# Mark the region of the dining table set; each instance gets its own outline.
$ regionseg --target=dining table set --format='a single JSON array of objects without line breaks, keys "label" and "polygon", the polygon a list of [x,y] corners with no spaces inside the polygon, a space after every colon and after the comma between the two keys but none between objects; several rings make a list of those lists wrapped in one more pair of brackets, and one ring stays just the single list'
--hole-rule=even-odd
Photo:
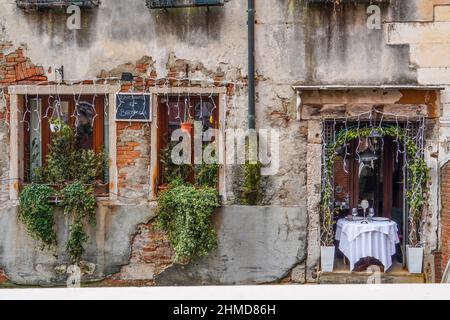
[{"label": "dining table set", "polygon": [[380,217],[372,217],[368,219],[361,217],[353,216],[351,216],[338,220],[335,239],[339,241],[339,250],[343,253],[350,263],[350,271],[354,270],[356,265],[361,259],[369,257],[375,258],[383,264],[385,272],[393,266],[392,258],[396,253],[396,247],[400,242],[397,223],[388,218]]}]

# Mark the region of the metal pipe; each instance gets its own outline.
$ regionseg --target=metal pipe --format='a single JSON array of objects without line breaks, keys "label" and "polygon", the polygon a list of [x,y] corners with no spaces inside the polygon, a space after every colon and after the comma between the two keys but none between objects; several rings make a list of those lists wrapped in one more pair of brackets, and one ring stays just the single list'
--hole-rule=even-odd
[{"label": "metal pipe", "polygon": [[255,101],[255,0],[248,0],[248,95],[249,99],[248,104],[248,114],[249,130],[256,129]]}]

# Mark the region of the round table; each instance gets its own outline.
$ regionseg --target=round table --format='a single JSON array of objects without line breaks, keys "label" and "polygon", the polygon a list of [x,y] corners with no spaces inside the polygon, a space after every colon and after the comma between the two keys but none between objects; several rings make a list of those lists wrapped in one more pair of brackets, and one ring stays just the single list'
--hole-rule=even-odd
[{"label": "round table", "polygon": [[361,259],[367,257],[373,257],[380,261],[384,266],[386,272],[392,265],[392,257],[396,252],[396,244],[400,243],[397,224],[393,221],[375,221],[364,224],[359,221],[350,221],[345,218],[338,221],[336,233],[336,240],[340,241],[339,250],[347,257],[350,262],[350,270],[354,270],[355,264]]}]

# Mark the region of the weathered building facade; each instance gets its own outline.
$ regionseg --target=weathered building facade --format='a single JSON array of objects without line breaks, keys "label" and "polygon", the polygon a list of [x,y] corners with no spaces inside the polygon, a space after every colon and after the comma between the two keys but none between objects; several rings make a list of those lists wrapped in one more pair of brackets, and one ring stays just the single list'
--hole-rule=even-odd
[{"label": "weathered building facade", "polygon": [[[373,111],[384,115],[386,121],[406,123],[424,120],[423,151],[430,173],[424,218],[425,275],[428,282],[437,281],[449,257],[448,163],[450,159],[450,73],[450,0],[393,0],[379,2],[381,28],[368,28],[370,1],[343,1],[339,6],[326,1],[274,0],[256,1],[256,120],[258,129],[276,129],[279,135],[280,162],[275,174],[263,177],[261,206],[241,206],[242,165],[230,164],[221,166],[218,187],[224,204],[214,216],[220,246],[208,257],[184,266],[173,264],[173,250],[165,234],[155,229],[156,201],[161,110],[173,98],[182,100],[193,96],[216,102],[218,129],[225,134],[227,129],[246,129],[248,88],[246,0],[230,0],[222,6],[167,9],[149,9],[144,1],[103,0],[97,7],[81,9],[80,28],[69,29],[67,20],[71,15],[60,9],[25,10],[11,1],[0,1],[0,281],[23,285],[56,285],[66,283],[70,270],[65,248],[69,222],[62,214],[57,217],[58,249],[42,252],[17,218],[19,194],[26,170],[24,144],[30,113],[29,100],[42,98],[42,103],[61,96],[68,101],[100,97],[105,101],[102,111],[103,124],[101,144],[109,150],[108,195],[98,199],[96,225],[90,229],[90,240],[83,261],[83,281],[150,285],[255,284],[283,282],[302,283],[319,283],[320,238],[319,205],[321,197],[322,167],[325,123],[345,118],[350,122],[372,122]],[[151,121],[116,121],[116,93],[151,94]]]}]

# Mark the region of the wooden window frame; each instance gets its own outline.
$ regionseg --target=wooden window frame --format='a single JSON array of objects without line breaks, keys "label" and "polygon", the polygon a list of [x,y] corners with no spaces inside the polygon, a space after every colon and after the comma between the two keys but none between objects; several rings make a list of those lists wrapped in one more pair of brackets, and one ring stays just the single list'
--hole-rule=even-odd
[{"label": "wooden window frame", "polygon": [[[47,157],[49,150],[49,146],[51,142],[50,117],[53,112],[53,102],[58,101],[69,104],[68,112],[69,116],[68,121],[68,125],[75,129],[76,123],[76,117],[74,116],[76,112],[76,102],[73,96],[64,95],[57,97],[49,95],[43,95],[39,96],[28,96],[25,102],[27,110],[31,110],[30,104],[32,100],[40,99],[40,121],[41,153],[40,151],[42,167],[47,165]],[[104,131],[105,123],[105,112],[104,108],[106,95],[81,95],[76,97],[76,100],[80,102],[86,101],[94,104],[95,110],[95,114],[93,126],[92,150],[97,153],[103,152],[105,143],[104,139],[105,135]],[[23,150],[23,163],[22,184],[31,183],[29,175],[30,157],[31,156],[29,148],[30,144],[30,129],[26,126],[22,126],[22,135],[24,139]],[[104,185],[96,186],[95,192],[99,196],[105,196],[109,193],[106,180]],[[24,122],[30,124],[30,112],[24,114]]]},{"label": "wooden window frame", "polygon": [[[168,137],[169,127],[169,116],[167,110],[167,103],[162,101],[164,99],[169,99],[170,103],[178,102],[180,96],[176,95],[170,95],[172,96],[158,97],[157,102],[157,134],[158,138],[157,145],[157,161],[158,167],[156,181],[156,190],[159,190],[162,184],[163,168],[161,165],[161,153],[168,145],[170,137]],[[214,99],[214,103],[216,107],[214,110],[213,117],[214,120],[212,126],[213,129],[220,129],[220,109],[219,94],[209,96],[207,95],[198,94],[189,96],[189,102],[195,101],[195,104],[202,101],[206,102],[211,99]],[[194,140],[191,141],[192,149],[192,153],[191,160],[194,161],[194,150],[193,146]],[[191,181],[192,183],[195,179],[192,174]],[[182,95],[182,102],[187,95]],[[217,188],[220,188],[218,180]],[[220,172],[218,172],[218,176],[220,177]],[[192,115],[191,109],[190,114]]]},{"label": "wooden window frame", "polygon": [[118,189],[117,156],[116,144],[117,126],[114,117],[114,113],[116,101],[116,95],[120,90],[120,85],[105,85],[78,84],[74,85],[15,85],[7,87],[10,95],[10,163],[9,174],[10,180],[9,185],[9,198],[14,201],[19,199],[20,188],[24,175],[24,169],[23,162],[24,156],[23,115],[24,108],[26,101],[26,97],[37,96],[39,97],[44,95],[61,96],[65,95],[73,97],[73,92],[82,93],[82,96],[102,95],[106,97],[108,112],[109,121],[108,140],[104,142],[109,144],[109,196],[102,199],[113,202],[117,201]]}]

